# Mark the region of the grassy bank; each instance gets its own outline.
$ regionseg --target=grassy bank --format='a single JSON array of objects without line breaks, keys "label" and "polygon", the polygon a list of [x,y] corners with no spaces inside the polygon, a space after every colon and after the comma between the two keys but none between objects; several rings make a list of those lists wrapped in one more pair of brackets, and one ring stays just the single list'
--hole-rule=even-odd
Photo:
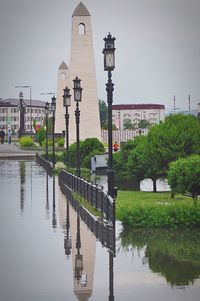
[{"label": "grassy bank", "polygon": [[128,225],[132,227],[148,227],[152,228],[173,227],[175,228],[180,227],[200,227],[200,201],[195,205],[192,199],[188,197],[181,195],[176,195],[174,199],[171,199],[170,192],[163,192],[157,193],[147,192],[119,191],[118,193],[116,210],[117,217],[124,225]]}]

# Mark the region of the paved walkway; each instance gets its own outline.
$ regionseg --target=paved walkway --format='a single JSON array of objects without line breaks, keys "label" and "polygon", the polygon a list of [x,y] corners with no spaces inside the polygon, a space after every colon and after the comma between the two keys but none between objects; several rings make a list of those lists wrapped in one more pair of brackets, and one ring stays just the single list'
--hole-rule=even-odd
[{"label": "paved walkway", "polygon": [[0,159],[11,159],[11,158],[15,159],[27,157],[27,158],[34,157],[35,157],[35,152],[33,151],[23,150],[19,148],[14,144],[13,144],[3,143],[5,144],[0,144]]}]

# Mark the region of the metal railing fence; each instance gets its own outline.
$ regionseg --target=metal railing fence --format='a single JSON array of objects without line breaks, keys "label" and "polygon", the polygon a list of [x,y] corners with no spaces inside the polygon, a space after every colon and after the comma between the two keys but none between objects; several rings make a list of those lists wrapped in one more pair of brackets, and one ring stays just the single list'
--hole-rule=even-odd
[{"label": "metal railing fence", "polygon": [[71,190],[80,195],[83,199],[87,200],[90,204],[103,214],[105,218],[113,224],[114,224],[115,220],[115,214],[114,216],[115,207],[115,203],[111,196],[105,193],[102,188],[95,184],[91,183],[84,179],[80,178],[75,175],[68,172],[64,170],[61,170],[58,177],[59,177],[59,181],[68,186]]},{"label": "metal railing fence", "polygon": [[109,248],[115,255],[115,232],[114,227],[104,223],[100,220],[97,218],[95,219],[82,205],[81,207],[79,203],[74,196],[72,190],[67,187],[69,186],[63,185],[63,182],[60,182],[60,186],[62,193],[66,195],[67,200],[75,210],[83,221],[88,227],[90,230],[101,243],[101,244],[107,248]]}]

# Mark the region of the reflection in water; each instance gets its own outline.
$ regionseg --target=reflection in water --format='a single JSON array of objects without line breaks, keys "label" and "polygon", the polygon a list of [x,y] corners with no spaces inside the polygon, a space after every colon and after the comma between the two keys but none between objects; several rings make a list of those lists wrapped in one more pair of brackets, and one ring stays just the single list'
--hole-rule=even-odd
[{"label": "reflection in water", "polygon": [[80,218],[77,211],[77,227],[76,244],[76,248],[75,263],[75,281],[76,281],[82,285],[80,286],[86,286],[87,284],[87,274],[85,278],[85,280],[82,273],[83,271],[83,256],[84,255],[80,254],[81,245],[80,228]]},{"label": "reflection in water", "polygon": [[[109,294],[108,301],[114,301],[113,276],[113,266],[114,252],[113,247],[116,245],[113,241],[114,236],[112,227],[104,224],[93,217],[73,198],[71,194],[67,194],[67,201],[63,190],[58,192],[58,200],[59,218],[62,228],[66,228],[64,248],[65,248],[65,255],[68,251],[69,255],[72,248],[73,275],[74,285],[74,292],[79,301],[88,301],[92,296],[94,276],[94,271],[96,252],[96,237],[100,241],[103,246],[108,248],[109,262]],[[69,234],[69,229],[70,227],[71,238]]]},{"label": "reflection in water", "polygon": [[48,221],[50,217],[50,213],[49,198],[49,185],[48,187],[49,183],[48,175],[46,172],[46,203],[45,207],[46,211],[46,218]]},{"label": "reflection in water", "polygon": [[70,220],[72,239],[72,255],[74,275],[74,290],[75,294],[79,300],[83,301],[87,301],[91,297],[93,289],[94,269],[96,249],[96,241],[95,237],[88,229],[85,223],[80,219],[79,212],[76,213],[74,209],[70,205]]},{"label": "reflection in water", "polygon": [[114,301],[114,276],[113,265],[113,261],[114,257],[113,252],[110,251],[109,254],[109,301]]},{"label": "reflection in water", "polygon": [[67,259],[70,254],[71,254],[72,242],[70,234],[70,229],[69,212],[69,203],[70,202],[66,201],[66,209],[67,207],[66,214],[66,232],[64,238],[64,244],[65,254],[67,255]]},{"label": "reflection in water", "polygon": [[182,287],[190,284],[194,284],[194,280],[200,276],[200,234],[198,229],[166,230],[132,230],[124,229],[120,235],[122,245],[124,249],[134,248],[132,250],[145,248],[145,256],[142,260],[143,264],[147,263],[152,271],[156,273],[161,273],[172,286]]},{"label": "reflection in water", "polygon": [[52,216],[52,228],[56,229],[57,225],[56,211],[55,196],[55,175],[53,175],[53,201]]},{"label": "reflection in water", "polygon": [[25,166],[25,162],[23,161],[19,161],[19,165],[20,177],[20,208],[22,213],[24,209],[24,202],[25,186],[25,172],[26,174]]}]

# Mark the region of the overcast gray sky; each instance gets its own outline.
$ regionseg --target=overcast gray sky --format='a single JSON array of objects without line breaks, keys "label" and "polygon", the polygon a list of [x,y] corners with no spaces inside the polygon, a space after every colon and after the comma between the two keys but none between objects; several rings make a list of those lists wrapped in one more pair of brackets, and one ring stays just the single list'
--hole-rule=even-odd
[{"label": "overcast gray sky", "polygon": [[[114,98],[114,103],[160,103],[165,105],[168,110],[173,107],[173,95],[176,95],[176,107],[188,109],[188,94],[191,94],[191,107],[195,109],[200,101],[200,0],[126,0],[122,1],[110,0],[84,0],[82,1],[91,13],[92,19],[93,37],[96,65],[98,92],[99,98],[106,100],[105,84],[107,76],[103,69],[103,59],[102,50],[104,46],[103,39],[109,31],[116,37],[116,68],[113,73],[113,80],[115,85]],[[71,34],[71,17],[74,10],[80,1],[72,0],[0,0],[0,98],[18,97],[18,90],[14,89],[15,85],[32,85],[32,98],[46,100],[40,93],[56,91],[57,81],[57,69],[63,60],[69,65]],[[29,98],[28,88],[24,93],[24,97]]]}]

